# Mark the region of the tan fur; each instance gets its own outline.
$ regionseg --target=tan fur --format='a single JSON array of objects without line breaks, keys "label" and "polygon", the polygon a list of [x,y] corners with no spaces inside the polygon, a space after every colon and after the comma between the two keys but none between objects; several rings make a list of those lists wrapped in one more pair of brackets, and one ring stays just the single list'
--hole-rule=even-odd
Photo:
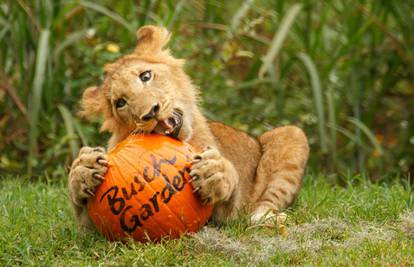
[{"label": "tan fur", "polygon": [[[264,134],[257,140],[242,132],[218,122],[208,123],[200,110],[198,103],[198,91],[182,68],[184,61],[171,56],[168,50],[163,49],[171,36],[165,29],[153,26],[144,26],[137,31],[138,45],[132,54],[127,55],[112,63],[105,66],[105,80],[101,85],[86,89],[82,98],[80,115],[89,119],[96,116],[103,116],[102,131],[112,132],[108,145],[108,150],[134,131],[150,132],[156,129],[158,122],[170,117],[174,110],[181,110],[183,114],[183,122],[178,138],[188,142],[203,151],[195,157],[191,172],[193,186],[202,200],[214,205],[213,220],[222,221],[232,216],[241,208],[245,208],[251,212],[253,221],[257,221],[269,212],[284,209],[293,202],[299,191],[303,173],[308,157],[309,149],[306,137],[298,127],[290,126],[277,128]],[[69,177],[69,192],[77,220],[82,228],[86,228],[90,225],[85,208],[86,199],[92,194],[106,171],[106,156],[103,149],[83,148],[74,162]],[[147,114],[155,104],[159,106],[159,111],[153,119],[145,121],[143,115]],[[143,82],[137,78],[144,72],[150,70],[153,75],[149,82]],[[118,109],[115,104],[119,98],[125,99],[127,104]]]}]

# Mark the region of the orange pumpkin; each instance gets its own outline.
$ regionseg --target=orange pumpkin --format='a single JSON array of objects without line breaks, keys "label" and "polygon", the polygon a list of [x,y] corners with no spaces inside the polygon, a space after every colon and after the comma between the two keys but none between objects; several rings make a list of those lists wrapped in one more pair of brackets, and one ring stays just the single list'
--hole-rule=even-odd
[{"label": "orange pumpkin", "polygon": [[91,219],[100,233],[110,240],[124,240],[130,236],[134,239],[141,242],[152,241],[159,241],[162,237],[177,238],[182,234],[188,232],[196,232],[205,224],[211,215],[213,208],[209,205],[203,205],[194,194],[192,185],[188,182],[192,149],[189,145],[168,137],[160,135],[131,135],[110,151],[108,157],[109,167],[103,183],[97,187],[95,194],[88,202],[88,211]]}]

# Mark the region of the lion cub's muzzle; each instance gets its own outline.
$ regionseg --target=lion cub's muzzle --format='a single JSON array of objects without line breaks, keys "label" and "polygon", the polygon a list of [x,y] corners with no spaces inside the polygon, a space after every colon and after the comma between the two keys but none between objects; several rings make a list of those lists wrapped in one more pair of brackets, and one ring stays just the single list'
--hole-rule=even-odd
[{"label": "lion cub's muzzle", "polygon": [[171,116],[166,119],[158,121],[158,123],[154,129],[153,132],[155,133],[162,134],[175,138],[177,138],[179,134],[183,124],[183,113],[182,111],[178,109],[174,109],[172,116]]},{"label": "lion cub's muzzle", "polygon": [[149,112],[141,117],[141,120],[146,121],[150,121],[152,119],[156,118],[157,114],[158,115],[160,108],[159,104],[155,104],[154,107],[153,105]]}]

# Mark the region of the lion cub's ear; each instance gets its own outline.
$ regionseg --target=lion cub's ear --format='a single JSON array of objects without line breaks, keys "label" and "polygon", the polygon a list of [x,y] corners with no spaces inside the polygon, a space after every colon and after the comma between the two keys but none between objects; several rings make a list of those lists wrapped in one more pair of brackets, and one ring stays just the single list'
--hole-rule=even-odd
[{"label": "lion cub's ear", "polygon": [[156,53],[161,51],[163,47],[167,44],[170,38],[170,34],[167,29],[163,27],[159,27],[151,25],[147,25],[140,28],[137,32],[137,39],[138,43],[134,53],[139,54]]},{"label": "lion cub's ear", "polygon": [[82,98],[80,102],[81,109],[78,113],[78,116],[88,119],[93,119],[93,118],[103,114],[107,104],[107,102],[102,88],[95,86],[91,86],[93,87],[88,87],[83,93]]}]

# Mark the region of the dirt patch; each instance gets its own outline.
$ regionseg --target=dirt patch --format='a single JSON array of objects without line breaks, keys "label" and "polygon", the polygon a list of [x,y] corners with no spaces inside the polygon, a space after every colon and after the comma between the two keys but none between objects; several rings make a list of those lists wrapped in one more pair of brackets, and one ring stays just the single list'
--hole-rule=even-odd
[{"label": "dirt patch", "polygon": [[400,226],[403,231],[407,234],[409,238],[414,239],[414,211],[409,211],[405,213],[400,215]]},{"label": "dirt patch", "polygon": [[247,245],[240,240],[229,237],[224,233],[218,229],[210,226],[205,226],[201,231],[194,235],[194,237],[197,241],[197,246],[205,249],[217,251],[225,254],[237,256],[243,256],[247,255],[248,250]]},{"label": "dirt patch", "polygon": [[[261,234],[251,234],[239,239],[231,238],[217,228],[211,227],[206,227],[194,236],[197,241],[199,248],[218,251],[241,259],[245,262],[255,263],[266,262],[278,251],[289,254],[296,253],[302,251],[315,253],[327,247],[331,247],[345,249],[351,249],[359,246],[365,242],[375,243],[394,240],[396,231],[389,227],[376,225],[371,223],[363,222],[356,224],[349,224],[338,219],[329,218],[327,219],[322,219],[300,225],[289,226],[287,229],[287,237],[283,237],[279,235],[272,236]],[[409,213],[401,216],[401,221],[404,226],[404,230],[412,235],[414,234],[414,213]]]}]

